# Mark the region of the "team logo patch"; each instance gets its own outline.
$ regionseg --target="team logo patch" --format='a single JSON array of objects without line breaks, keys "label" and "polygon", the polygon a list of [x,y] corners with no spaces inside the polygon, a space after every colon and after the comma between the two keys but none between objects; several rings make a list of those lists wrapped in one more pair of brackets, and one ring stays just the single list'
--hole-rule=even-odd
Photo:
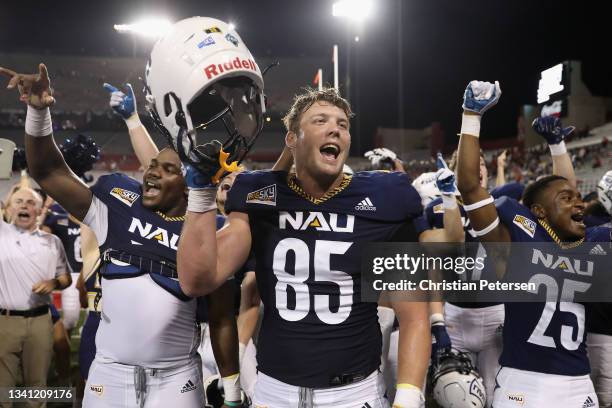
[{"label": "team logo patch", "polygon": [[204,30],[206,34],[218,33],[222,33],[221,29],[215,26],[208,28]]},{"label": "team logo patch", "polygon": [[57,224],[63,226],[67,226],[69,225],[68,218],[61,218],[63,219],[58,219]]},{"label": "team logo patch", "polygon": [[525,400],[525,398],[523,394],[507,394],[508,400],[515,402],[516,404],[521,406],[524,404]]},{"label": "team logo patch", "polygon": [[230,33],[228,33],[225,35],[225,39],[230,42],[235,46],[237,47],[239,44],[239,42],[237,38]]},{"label": "team logo patch", "polygon": [[100,397],[102,396],[104,391],[104,387],[101,385],[92,385],[94,384],[90,385],[90,391],[91,391]]},{"label": "team logo patch", "polygon": [[433,212],[436,213],[444,213],[444,208],[442,203],[438,204],[433,207]]},{"label": "team logo patch", "polygon": [[216,44],[212,36],[209,36],[207,37],[197,45],[198,47],[199,48],[203,48],[212,45]]},{"label": "team logo patch", "polygon": [[110,192],[110,195],[118,199],[118,200],[131,207],[136,200],[140,197],[140,195],[131,191],[123,189],[118,187],[114,187]]},{"label": "team logo patch", "polygon": [[533,238],[535,233],[536,227],[536,223],[532,220],[526,217],[516,214],[513,220],[513,223],[523,230],[526,233],[532,238]]},{"label": "team logo patch", "polygon": [[262,188],[247,194],[246,203],[251,203],[269,205],[276,206],[276,185],[274,184]]}]

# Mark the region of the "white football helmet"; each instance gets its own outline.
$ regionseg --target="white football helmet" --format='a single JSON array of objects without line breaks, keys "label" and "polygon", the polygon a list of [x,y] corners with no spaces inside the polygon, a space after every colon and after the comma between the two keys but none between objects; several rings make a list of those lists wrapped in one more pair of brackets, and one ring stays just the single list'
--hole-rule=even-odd
[{"label": "white football helmet", "polygon": [[607,171],[599,182],[597,187],[598,197],[599,201],[604,207],[608,213],[612,215],[612,170]]},{"label": "white football helmet", "polygon": [[[238,34],[223,21],[207,17],[191,17],[175,23],[169,32],[154,45],[145,71],[147,107],[156,124],[169,140],[183,161],[191,164],[201,170],[208,171],[213,167],[242,160],[263,128],[265,105],[263,90],[264,85],[261,71],[250,52]],[[210,137],[215,129],[230,135],[225,141],[220,142]],[[220,160],[220,149],[229,155]],[[200,139],[200,145],[196,147],[196,133]]]},{"label": "white football helmet", "polygon": [[421,198],[423,207],[425,207],[432,201],[441,196],[441,194],[436,184],[436,172],[425,172],[420,175],[414,180],[412,184],[419,194]]},{"label": "white football helmet", "polygon": [[432,367],[433,372],[432,377],[433,394],[436,401],[442,408],[483,408],[486,404],[486,393],[483,381],[481,377],[475,370],[468,355],[465,353],[454,350],[443,350],[438,353]]}]

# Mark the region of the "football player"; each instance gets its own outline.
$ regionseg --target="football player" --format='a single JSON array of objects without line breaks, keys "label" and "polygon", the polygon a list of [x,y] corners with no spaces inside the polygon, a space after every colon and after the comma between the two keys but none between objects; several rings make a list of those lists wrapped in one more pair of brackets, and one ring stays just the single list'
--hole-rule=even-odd
[{"label": "football player", "polygon": [[[226,206],[229,223],[214,236],[214,188],[209,184],[214,169],[208,173],[198,172],[192,167],[188,168],[189,202],[187,219],[179,245],[179,280],[184,291],[193,295],[207,293],[223,282],[243,265],[252,249],[255,253],[257,284],[265,308],[257,346],[259,372],[253,401],[255,405],[287,407],[310,406],[349,407],[361,406],[382,407],[387,404],[383,397],[378,372],[381,355],[381,334],[378,326],[377,305],[360,301],[360,254],[365,243],[390,240],[407,223],[411,229],[412,219],[421,212],[420,198],[404,173],[365,172],[348,175],[342,172],[350,147],[349,119],[352,114],[348,103],[331,88],[320,91],[309,90],[297,96],[284,120],[287,131],[285,142],[293,154],[296,174],[278,171],[240,173],[231,189]],[[416,407],[422,402],[422,387],[430,349],[427,303],[393,302],[400,326],[398,385],[394,407]]]},{"label": "football player", "polygon": [[[197,350],[199,335],[196,319],[196,300],[183,293],[176,279],[176,248],[186,208],[186,190],[178,155],[169,147],[160,151],[145,170],[142,184],[124,175],[116,174],[101,177],[90,189],[70,171],[53,140],[49,108],[54,102],[46,67],[40,63],[38,74],[26,76],[0,67],[0,72],[11,77],[9,88],[18,87],[21,100],[29,105],[26,120],[26,152],[32,177],[71,214],[92,228],[100,245],[103,263],[101,283],[105,298],[100,324],[96,338],[96,358],[90,370],[84,401],[86,407],[131,406],[166,406],[172,404],[189,407],[200,407],[203,403],[202,381]],[[223,321],[215,337],[219,344],[227,344],[228,348],[219,353],[219,367],[224,374],[238,371],[237,353],[231,353],[237,346],[232,297],[228,295],[229,285],[224,285],[210,297],[209,314]]]},{"label": "football player", "polygon": [[[432,331],[437,343],[444,348],[453,347],[469,354],[475,367],[483,378],[487,394],[487,406],[491,405],[494,387],[494,379],[499,367],[498,361],[502,347],[501,330],[504,319],[504,308],[502,302],[447,302],[444,306],[444,314],[434,311],[431,317]],[[431,202],[425,209],[423,216],[419,217],[415,223],[420,242],[477,242],[462,200],[454,188],[454,173],[453,182],[444,187],[438,182],[438,190],[443,193],[442,197]],[[575,184],[575,176],[571,159],[565,150],[557,148],[572,131],[574,127],[562,128],[558,118],[548,117],[536,119],[533,124],[534,130],[547,140],[551,147],[553,170]],[[509,197],[519,201],[524,189],[520,183],[505,183],[491,190],[492,198]],[[486,189],[488,185],[488,174],[484,157],[481,152],[479,164],[479,182],[481,187]],[[472,279],[489,279],[489,264],[482,270],[470,271]],[[458,151],[454,151],[448,171],[456,169]],[[480,245],[477,250],[484,254],[484,248]]]},{"label": "football player", "polygon": [[[589,375],[589,366],[584,340],[584,305],[570,301],[551,302],[506,302],[503,335],[503,349],[500,359],[501,368],[497,376],[493,404],[497,408],[514,407],[518,404],[527,407],[553,406],[558,407],[597,406],[597,399]],[[557,246],[557,251],[578,246],[585,240],[585,227],[583,220],[584,205],[574,184],[565,177],[553,175],[542,178],[526,187],[521,205],[513,198],[504,197],[495,203],[488,191],[480,185],[478,174],[480,117],[500,99],[501,91],[498,83],[471,81],[464,94],[463,115],[457,168],[458,184],[475,236],[482,242],[546,242]],[[524,256],[509,265],[505,273],[529,272],[530,276],[549,270],[538,264],[532,264],[530,256]],[[550,152],[555,155],[565,150],[564,143],[558,143]],[[560,126],[553,126],[561,132]],[[536,251],[531,245],[529,251]]]}]

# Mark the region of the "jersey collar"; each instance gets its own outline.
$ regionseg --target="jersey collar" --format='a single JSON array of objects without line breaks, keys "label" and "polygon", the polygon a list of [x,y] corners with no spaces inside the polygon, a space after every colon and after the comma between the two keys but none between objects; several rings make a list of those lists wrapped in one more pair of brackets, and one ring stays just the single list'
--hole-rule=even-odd
[{"label": "jersey collar", "polygon": [[287,179],[287,183],[288,187],[303,198],[315,204],[321,204],[326,201],[338,194],[345,189],[350,183],[352,179],[352,175],[347,174],[343,173],[343,178],[339,185],[333,189],[325,193],[322,197],[318,198],[313,197],[304,191],[299,184],[295,173],[289,173]]},{"label": "jersey collar", "polygon": [[562,242],[558,236],[547,222],[541,219],[537,219],[538,222],[542,227],[549,235],[557,245],[564,249],[569,249],[574,248],[580,245],[584,242],[584,237],[576,241],[567,243]]},{"label": "jersey collar", "polygon": [[184,222],[185,220],[185,216],[183,215],[184,216],[171,217],[166,215],[160,211],[156,211],[156,214],[163,218],[166,221],[174,222],[175,221],[180,222]]}]

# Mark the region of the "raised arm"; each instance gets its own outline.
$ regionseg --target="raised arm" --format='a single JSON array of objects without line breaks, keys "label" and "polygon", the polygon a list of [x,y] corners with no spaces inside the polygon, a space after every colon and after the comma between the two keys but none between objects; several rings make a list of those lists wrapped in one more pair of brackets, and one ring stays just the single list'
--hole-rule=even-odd
[{"label": "raised arm", "polygon": [[576,187],[576,178],[573,164],[565,146],[565,138],[571,134],[575,130],[575,126],[571,126],[563,128],[560,119],[552,116],[536,118],[532,123],[533,129],[547,141],[551,154],[553,166],[553,174],[565,177],[572,186]]},{"label": "raised arm", "polygon": [[224,283],[231,276],[247,261],[251,246],[251,236],[248,215],[244,213],[234,212],[230,214],[224,227],[216,233],[216,188],[210,184],[210,176],[204,176],[190,165],[186,165],[186,172],[185,181],[189,188],[188,211],[179,242],[177,258],[179,281],[182,290],[188,295],[193,297],[209,294]]},{"label": "raised arm", "polygon": [[457,188],[455,179],[455,175],[448,167],[441,154],[438,154],[436,163],[438,168],[436,175],[436,186],[442,195],[442,199],[444,211],[443,220],[443,228],[431,229],[422,232],[419,236],[419,242],[462,242],[466,239],[461,218],[461,214],[456,199]]},{"label": "raised arm", "polygon": [[481,117],[484,112],[496,104],[501,94],[499,83],[492,84],[487,82],[471,81],[468,85],[464,94],[463,115],[457,165],[457,175],[458,187],[464,202],[464,206],[475,232],[481,241],[506,242],[510,240],[507,229],[500,223],[493,198],[485,188],[481,186],[479,178],[480,150],[479,138]]},{"label": "raised arm", "polygon": [[27,104],[27,111],[25,128],[26,132],[25,139],[26,155],[30,175],[40,186],[69,212],[80,220],[84,218],[91,204],[92,194],[88,187],[72,172],[65,162],[52,136],[52,128],[51,117],[49,108],[55,101],[52,95],[48,73],[44,64],[39,64],[39,74],[19,74],[5,68],[0,68],[0,73],[11,78],[8,85],[9,89],[18,88],[21,101]]},{"label": "raised arm", "polygon": [[504,150],[497,158],[497,166],[496,187],[504,186],[502,185],[506,184],[505,170],[507,154],[507,150]]},{"label": "raised arm", "polygon": [[143,168],[148,167],[152,159],[157,156],[159,150],[153,141],[147,130],[141,122],[137,110],[136,100],[132,86],[128,82],[126,85],[127,95],[112,85],[107,83],[103,84],[104,89],[111,93],[109,104],[113,111],[117,114],[124,120],[129,132],[131,144],[140,163]]}]

